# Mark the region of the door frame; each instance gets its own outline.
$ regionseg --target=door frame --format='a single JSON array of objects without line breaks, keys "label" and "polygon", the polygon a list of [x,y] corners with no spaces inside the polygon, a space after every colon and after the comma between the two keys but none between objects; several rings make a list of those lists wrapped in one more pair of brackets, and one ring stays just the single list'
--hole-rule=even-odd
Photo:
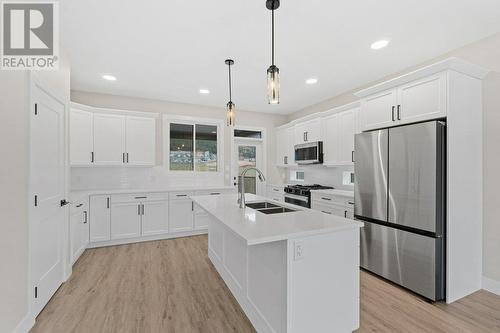
[{"label": "door frame", "polygon": [[[34,109],[36,89],[39,89],[52,97],[64,106],[63,123],[64,130],[63,137],[63,141],[64,145],[63,150],[64,154],[63,159],[64,176],[63,177],[63,195],[68,200],[70,179],[69,152],[69,95],[67,99],[61,91],[51,84],[49,80],[44,79],[43,75],[36,72],[30,71],[28,77],[29,103],[27,107],[27,112],[29,113],[28,136],[28,172],[27,176],[28,180],[28,195],[27,199],[28,215],[28,272],[27,285],[28,317],[30,322],[34,325],[37,315],[33,313],[34,309],[33,303],[34,299],[34,282],[32,268],[32,255],[34,212],[33,197],[34,197],[32,183],[33,177],[31,168],[32,144],[32,135],[31,131],[34,119]],[[62,213],[64,217],[64,222],[61,227],[61,235],[59,247],[62,263],[62,270],[61,283],[64,283],[72,275],[71,252],[70,250],[69,209],[67,205]]]},{"label": "door frame", "polygon": [[[266,128],[262,127],[242,126],[236,125],[230,129],[230,161],[229,184],[232,185],[233,183],[233,177],[238,176],[234,174],[235,166],[235,147],[236,141],[240,141],[247,142],[250,144],[254,143],[261,143],[262,149],[262,166],[263,166],[261,170],[266,178],[266,181],[262,183],[262,187],[261,193],[257,193],[257,195],[265,196],[268,176],[267,171],[267,135]],[[243,130],[260,131],[263,137],[259,139],[255,138],[243,138],[234,136],[234,130]]]}]

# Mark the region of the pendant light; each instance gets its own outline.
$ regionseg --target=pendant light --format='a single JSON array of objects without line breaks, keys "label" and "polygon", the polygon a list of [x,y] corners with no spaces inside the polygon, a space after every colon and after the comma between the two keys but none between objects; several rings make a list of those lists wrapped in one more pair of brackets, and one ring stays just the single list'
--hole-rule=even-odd
[{"label": "pendant light", "polygon": [[235,105],[232,101],[232,91],[231,70],[231,65],[235,64],[234,63],[234,60],[230,59],[226,59],[228,60],[225,60],[225,64],[228,65],[229,80],[229,102],[228,102],[226,107],[227,111],[226,115],[227,121],[227,126],[234,126],[235,124],[235,114],[236,108],[235,110]]},{"label": "pendant light", "polygon": [[272,62],[271,66],[267,69],[267,86],[268,104],[279,104],[280,92],[279,69],[275,64],[274,41],[274,10],[278,9],[280,5],[280,0],[266,0],[266,5],[267,9],[271,10],[272,24]]}]

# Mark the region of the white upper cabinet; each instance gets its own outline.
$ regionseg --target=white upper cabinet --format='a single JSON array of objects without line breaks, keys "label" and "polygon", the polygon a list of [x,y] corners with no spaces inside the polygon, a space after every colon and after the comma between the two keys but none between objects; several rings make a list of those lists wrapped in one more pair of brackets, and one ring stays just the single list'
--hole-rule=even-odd
[{"label": "white upper cabinet", "polygon": [[361,101],[361,108],[363,112],[362,116],[364,120],[364,130],[393,126],[396,119],[397,89],[391,89],[391,90],[382,92],[366,98]]},{"label": "white upper cabinet", "polygon": [[446,72],[443,72],[425,77],[385,91],[368,96],[362,99],[361,104],[361,111],[364,125],[362,130],[369,130],[440,118],[446,117],[447,81]]},{"label": "white upper cabinet", "polygon": [[339,164],[353,164],[354,160],[354,139],[355,131],[356,109],[343,112],[339,114],[339,154]]},{"label": "white upper cabinet", "polygon": [[324,139],[324,145],[323,149],[324,155],[324,164],[329,165],[337,165],[340,159],[339,148],[339,139],[340,135],[339,130],[339,114],[334,114],[325,118],[324,119],[325,132]]},{"label": "white upper cabinet", "polygon": [[276,157],[277,155],[276,165],[286,167],[295,165],[294,158],[294,127],[288,127],[286,128],[281,128],[277,129],[276,136]]},{"label": "white upper cabinet", "polygon": [[80,166],[91,165],[93,162],[93,119],[93,113],[87,111],[76,109],[72,109],[70,115],[70,157],[71,165]]},{"label": "white upper cabinet", "polygon": [[156,161],[156,114],[150,114],[135,112],[129,112],[108,110],[106,114],[103,109],[98,109],[82,105],[74,104],[71,109],[70,124],[70,160],[72,166],[154,166]]},{"label": "white upper cabinet", "polygon": [[322,134],[321,131],[321,119],[318,118],[301,123],[297,124],[294,128],[294,144],[300,144],[310,142],[321,141]]},{"label": "white upper cabinet", "polygon": [[125,161],[125,120],[123,116],[103,114],[94,114],[94,165],[123,165]]},{"label": "white upper cabinet", "polygon": [[155,163],[156,137],[156,122],[154,118],[134,117],[126,117],[126,163],[130,165],[145,166],[153,166]]},{"label": "white upper cabinet", "polygon": [[398,93],[397,118],[402,123],[408,123],[431,119],[441,118],[446,116],[446,78],[445,73],[441,73],[409,83],[398,88]]},{"label": "white upper cabinet", "polygon": [[324,134],[324,165],[353,165],[354,145],[354,137],[356,130],[357,108],[355,108],[335,114],[323,118]]}]

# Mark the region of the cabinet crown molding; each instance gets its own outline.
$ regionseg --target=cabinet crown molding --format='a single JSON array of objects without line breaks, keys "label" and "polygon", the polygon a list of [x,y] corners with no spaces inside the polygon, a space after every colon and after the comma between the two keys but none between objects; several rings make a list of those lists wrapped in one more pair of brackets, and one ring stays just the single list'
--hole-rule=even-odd
[{"label": "cabinet crown molding", "polygon": [[127,110],[108,108],[96,107],[78,103],[76,102],[70,102],[70,108],[95,113],[99,113],[119,115],[126,116],[134,116],[152,118],[156,119],[160,117],[160,114],[155,112],[145,112],[141,111]]},{"label": "cabinet crown molding", "polygon": [[449,70],[461,73],[480,80],[484,78],[490,71],[484,68],[479,66],[455,57],[452,57],[410,72],[389,80],[385,81],[354,93],[354,95],[361,98],[369,96],[410,82],[416,80],[441,72]]}]

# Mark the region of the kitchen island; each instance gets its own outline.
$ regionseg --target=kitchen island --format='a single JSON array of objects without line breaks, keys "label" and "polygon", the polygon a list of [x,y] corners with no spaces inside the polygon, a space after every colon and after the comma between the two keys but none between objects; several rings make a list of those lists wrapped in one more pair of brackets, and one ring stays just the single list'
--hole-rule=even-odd
[{"label": "kitchen island", "polygon": [[260,207],[239,209],[236,194],[217,196],[191,196],[193,202],[209,214],[208,256],[218,272],[258,332],[290,333],[313,332],[350,332],[359,328],[359,229],[362,223],[283,203],[246,193],[247,205],[258,202],[266,202],[295,211],[267,214]]}]

